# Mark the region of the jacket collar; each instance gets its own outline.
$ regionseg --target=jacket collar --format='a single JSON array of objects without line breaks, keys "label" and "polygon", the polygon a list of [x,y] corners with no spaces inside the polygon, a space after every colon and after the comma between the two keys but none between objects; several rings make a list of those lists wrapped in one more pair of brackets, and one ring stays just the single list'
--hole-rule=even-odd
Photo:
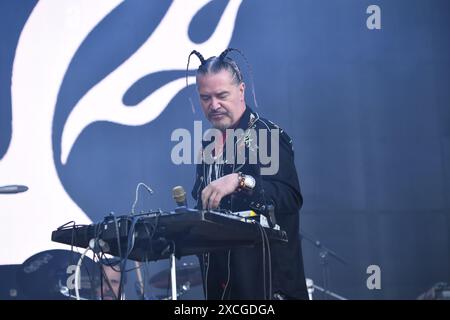
[{"label": "jacket collar", "polygon": [[250,126],[250,119],[253,112],[250,108],[251,107],[246,106],[246,108],[243,114],[239,120],[237,125],[236,128],[237,129],[241,129],[245,130],[249,128]]}]

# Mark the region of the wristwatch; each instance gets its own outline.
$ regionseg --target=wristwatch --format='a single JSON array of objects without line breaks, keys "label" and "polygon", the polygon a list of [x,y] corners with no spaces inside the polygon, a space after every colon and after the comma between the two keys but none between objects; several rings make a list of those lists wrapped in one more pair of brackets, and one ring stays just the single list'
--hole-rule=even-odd
[{"label": "wristwatch", "polygon": [[250,175],[246,175],[241,172],[238,172],[239,183],[238,187],[238,191],[245,190],[253,190],[256,184],[256,182],[255,178]]}]

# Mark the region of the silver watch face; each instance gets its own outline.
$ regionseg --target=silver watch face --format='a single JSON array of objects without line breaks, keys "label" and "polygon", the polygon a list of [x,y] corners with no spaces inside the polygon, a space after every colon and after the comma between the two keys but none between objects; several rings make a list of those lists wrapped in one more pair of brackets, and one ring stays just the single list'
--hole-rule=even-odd
[{"label": "silver watch face", "polygon": [[245,186],[248,188],[252,189],[254,188],[256,184],[256,180],[254,179],[255,178],[249,175],[245,175],[244,182]]}]

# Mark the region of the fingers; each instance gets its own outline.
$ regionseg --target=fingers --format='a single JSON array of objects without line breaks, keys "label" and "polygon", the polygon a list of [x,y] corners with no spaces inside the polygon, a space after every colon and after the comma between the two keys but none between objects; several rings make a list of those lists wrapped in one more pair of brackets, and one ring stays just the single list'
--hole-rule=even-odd
[{"label": "fingers", "polygon": [[207,209],[207,206],[209,201],[210,191],[211,193],[209,186],[208,186],[203,189],[201,194],[202,202],[202,207],[203,209]]},{"label": "fingers", "polygon": [[212,182],[203,189],[201,194],[202,204],[202,209],[214,209],[218,207],[223,197],[230,194],[234,192],[238,186],[239,182],[239,178],[237,173],[232,173],[216,180]]},{"label": "fingers", "polygon": [[209,185],[202,191],[202,205],[203,209],[214,209],[218,207],[222,198],[222,196],[219,190],[216,190],[215,186]]},{"label": "fingers", "polygon": [[209,209],[214,209],[218,207],[220,203],[220,201],[222,197],[218,192],[216,192],[212,194],[209,200]]},{"label": "fingers", "polygon": [[202,194],[202,208],[206,210],[207,209],[209,209],[209,200],[213,191],[213,187],[212,189],[211,185],[209,185],[203,189]]}]

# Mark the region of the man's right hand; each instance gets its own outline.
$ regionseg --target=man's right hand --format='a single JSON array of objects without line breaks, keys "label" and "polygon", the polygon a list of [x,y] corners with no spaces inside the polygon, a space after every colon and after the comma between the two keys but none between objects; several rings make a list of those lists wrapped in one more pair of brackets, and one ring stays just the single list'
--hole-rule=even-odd
[{"label": "man's right hand", "polygon": [[221,200],[226,196],[233,193],[238,188],[239,184],[239,177],[238,173],[233,173],[224,176],[218,179],[213,181],[203,189],[201,196],[202,198],[202,208],[210,210],[211,209],[216,209],[219,205]]}]

